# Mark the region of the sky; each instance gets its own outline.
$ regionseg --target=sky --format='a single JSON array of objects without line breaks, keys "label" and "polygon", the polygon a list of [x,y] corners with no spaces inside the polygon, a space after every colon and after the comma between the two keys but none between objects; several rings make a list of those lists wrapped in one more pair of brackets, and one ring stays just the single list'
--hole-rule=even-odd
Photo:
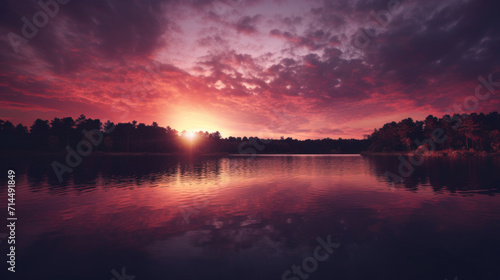
[{"label": "sky", "polygon": [[188,131],[220,131],[223,136],[293,137],[298,139],[333,138],[362,138],[385,123],[410,117],[420,121],[430,114],[485,112],[500,110],[500,100],[495,81],[500,81],[500,2],[479,0],[352,0],[324,1],[272,0],[268,1],[208,0],[52,0],[31,1],[2,0],[0,12],[0,119],[30,126],[36,118],[47,119],[70,116],[76,119],[81,114],[103,121],[152,123]]}]

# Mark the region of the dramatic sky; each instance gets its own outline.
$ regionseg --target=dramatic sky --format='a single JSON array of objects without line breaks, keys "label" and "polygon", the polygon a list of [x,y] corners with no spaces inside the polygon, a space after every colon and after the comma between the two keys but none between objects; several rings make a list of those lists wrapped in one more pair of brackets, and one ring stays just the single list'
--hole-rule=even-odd
[{"label": "dramatic sky", "polygon": [[164,126],[169,125],[178,130],[219,130],[223,136],[245,136],[311,138],[359,138],[387,122],[408,117],[422,119],[429,114],[440,115],[449,112],[488,112],[500,109],[499,93],[487,96],[488,90],[480,87],[481,100],[475,97],[475,89],[481,84],[477,76],[500,80],[500,1],[466,0],[352,0],[324,1],[272,0],[268,1],[206,0],[66,0],[46,18],[36,1],[2,0],[0,14],[0,119],[31,125],[36,118],[49,119],[84,114],[88,117],[123,122],[135,120],[149,124],[155,121]]}]

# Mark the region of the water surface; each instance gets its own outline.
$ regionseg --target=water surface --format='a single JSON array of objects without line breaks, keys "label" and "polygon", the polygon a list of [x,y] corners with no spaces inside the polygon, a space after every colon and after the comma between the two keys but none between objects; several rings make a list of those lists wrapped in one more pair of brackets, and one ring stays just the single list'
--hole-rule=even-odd
[{"label": "water surface", "polygon": [[[89,158],[61,183],[57,181],[47,159],[2,162],[2,170],[13,169],[17,172],[17,275],[21,279],[113,279],[112,269],[121,272],[122,268],[136,279],[282,279],[283,273],[312,256],[320,238],[340,244],[326,261],[319,261],[313,272],[306,274],[308,279],[463,279],[500,279],[500,197],[500,159],[496,157],[454,159],[444,158],[429,158],[400,184],[390,183],[384,174],[388,171],[396,173],[401,160],[391,157],[364,158],[358,155],[323,156],[317,155],[273,155],[250,158],[242,156],[210,158],[182,159],[164,156],[121,156]],[[5,187],[0,190],[0,200],[7,201]],[[291,273],[287,279],[305,279]],[[6,251],[6,242],[1,242],[2,253]]]}]

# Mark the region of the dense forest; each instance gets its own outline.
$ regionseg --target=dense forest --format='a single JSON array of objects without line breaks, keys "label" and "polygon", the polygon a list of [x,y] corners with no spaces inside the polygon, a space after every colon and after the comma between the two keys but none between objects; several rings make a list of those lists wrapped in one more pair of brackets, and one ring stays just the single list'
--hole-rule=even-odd
[{"label": "dense forest", "polygon": [[396,122],[387,123],[381,128],[374,131],[368,138],[370,145],[368,149],[369,152],[381,152],[412,151],[424,147],[428,150],[443,151],[500,152],[500,116],[497,111],[488,114],[478,113],[465,114],[445,115],[440,119],[429,114],[424,121],[413,121],[413,119],[409,118]]},{"label": "dense forest", "polygon": [[190,142],[185,131],[180,132],[168,126],[163,128],[154,122],[150,125],[134,122],[113,124],[110,120],[103,123],[98,119],[92,119],[82,115],[75,120],[71,117],[55,118],[51,121],[38,119],[29,128],[21,124],[15,126],[9,121],[0,120],[0,151],[66,152],[69,148],[75,150],[82,141],[91,142],[93,151],[139,153],[145,152],[156,153],[188,153],[209,154],[213,153],[252,154],[260,153],[265,154],[283,153],[314,154],[359,153],[363,151],[382,153],[415,151],[424,147],[428,150],[443,151],[465,151],[500,152],[500,116],[496,111],[488,114],[481,113],[447,115],[440,118],[429,115],[424,121],[415,121],[410,118],[386,124],[361,140],[355,139],[333,139],[299,140],[290,138],[270,139],[260,139],[256,137],[232,137],[222,138],[219,132],[213,133],[198,131]]},{"label": "dense forest", "polygon": [[[140,153],[144,152],[157,153],[189,153],[208,154],[215,153],[248,154],[265,153],[263,154],[284,153],[313,154],[350,153],[357,153],[367,149],[370,143],[368,140],[346,139],[299,140],[290,138],[272,139],[260,139],[256,137],[232,137],[222,138],[220,132],[197,132],[191,141],[187,139],[185,131],[180,132],[170,127],[162,127],[154,122],[150,125],[134,122],[113,124],[110,120],[103,123],[98,119],[92,119],[82,115],[75,120],[71,117],[55,118],[51,121],[38,119],[28,128],[19,123],[16,127],[9,121],[0,121],[0,150],[9,151],[58,152],[64,152],[68,149],[76,150],[83,141],[93,144],[92,151]],[[89,150],[85,146],[82,150]]]}]

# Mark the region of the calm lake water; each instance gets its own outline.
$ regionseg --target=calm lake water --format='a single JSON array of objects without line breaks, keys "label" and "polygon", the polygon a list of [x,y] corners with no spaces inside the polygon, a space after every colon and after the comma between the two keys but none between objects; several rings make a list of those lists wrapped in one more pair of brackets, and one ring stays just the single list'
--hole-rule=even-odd
[{"label": "calm lake water", "polygon": [[[444,158],[429,158],[400,184],[391,184],[384,175],[387,170],[397,174],[399,159],[391,157],[363,157],[358,155],[314,156],[303,155],[287,156],[274,155],[249,158],[240,156],[212,158],[182,159],[164,156],[120,156],[87,158],[62,184],[57,181],[48,160],[3,161],[0,165],[5,172],[1,179],[0,200],[6,205],[6,170],[13,169],[17,172],[17,241],[16,276],[20,279],[74,279],[131,280],[121,274],[135,276],[135,280],[176,279],[400,279],[500,279],[500,157],[452,159]],[[4,238],[0,244],[3,268],[6,272],[7,243]],[[321,242],[339,244],[325,250]],[[301,274],[293,274],[293,265]],[[7,211],[2,209],[3,222]]]}]

